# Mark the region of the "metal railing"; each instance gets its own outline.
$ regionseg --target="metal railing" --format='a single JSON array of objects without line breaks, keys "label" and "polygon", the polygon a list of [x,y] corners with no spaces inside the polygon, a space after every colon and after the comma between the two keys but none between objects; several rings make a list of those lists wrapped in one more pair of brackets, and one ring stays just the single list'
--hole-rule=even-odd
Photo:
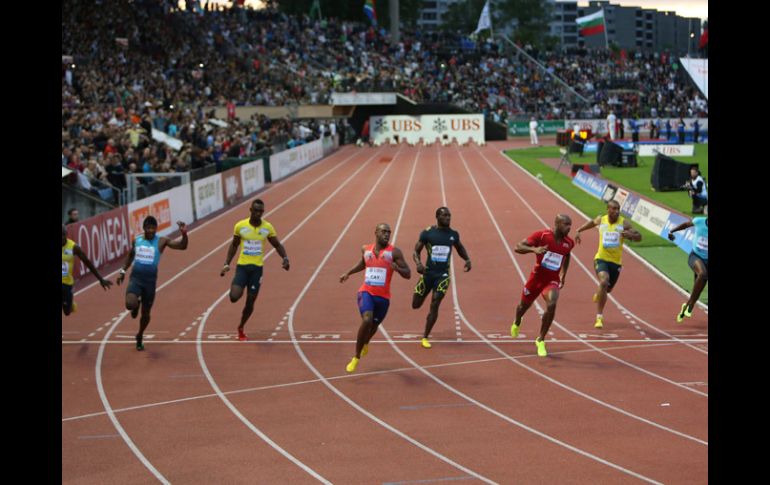
[{"label": "metal railing", "polygon": [[[127,202],[130,203],[183,184],[188,184],[191,180],[191,176],[190,172],[146,172],[144,173],[135,173],[125,174],[127,183]],[[149,183],[139,179],[154,179],[157,179]]]}]

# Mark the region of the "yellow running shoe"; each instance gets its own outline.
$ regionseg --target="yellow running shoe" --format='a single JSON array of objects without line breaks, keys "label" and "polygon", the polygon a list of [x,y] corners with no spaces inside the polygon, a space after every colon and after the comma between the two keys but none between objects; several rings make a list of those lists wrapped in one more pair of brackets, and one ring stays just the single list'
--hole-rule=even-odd
[{"label": "yellow running shoe", "polygon": [[368,354],[368,344],[364,344],[361,353],[361,358],[362,358]]},{"label": "yellow running shoe", "polygon": [[692,313],[688,311],[688,306],[686,301],[684,304],[683,302],[681,309],[676,318],[677,323],[681,323],[686,315],[688,317],[692,315]]},{"label": "yellow running shoe", "polygon": [[73,301],[71,305],[71,313],[75,313],[77,310],[77,306],[76,302]]},{"label": "yellow running shoe", "polygon": [[600,329],[603,328],[603,317],[597,317],[595,322],[594,324],[594,328]]},{"label": "yellow running shoe", "polygon": [[535,341],[538,356],[543,357],[547,356],[547,352],[545,346],[545,342],[538,337]]},{"label": "yellow running shoe", "polygon": [[423,338],[421,341],[421,346],[426,349],[430,349],[432,346],[427,338]]},{"label": "yellow running shoe", "polygon": [[346,372],[351,373],[355,371],[358,363],[359,359],[355,357],[353,357],[350,362],[346,367]]},{"label": "yellow running shoe", "polygon": [[[690,308],[687,306],[685,306],[685,308],[684,313],[686,317],[691,317],[692,315],[692,311],[688,309]],[[686,302],[685,305],[687,305]]]},{"label": "yellow running shoe", "polygon": [[515,322],[513,322],[510,333],[513,338],[517,338],[519,334],[521,322],[517,326]]}]

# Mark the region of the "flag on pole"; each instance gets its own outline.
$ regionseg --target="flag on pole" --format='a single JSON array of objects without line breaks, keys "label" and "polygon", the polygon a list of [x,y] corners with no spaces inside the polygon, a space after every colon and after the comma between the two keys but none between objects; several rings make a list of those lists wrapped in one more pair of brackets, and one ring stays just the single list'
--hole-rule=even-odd
[{"label": "flag on pole", "polygon": [[579,27],[579,33],[583,36],[589,36],[605,32],[605,21],[603,9],[598,10],[598,11],[583,17],[577,18],[576,21]]},{"label": "flag on pole", "polygon": [[373,25],[377,27],[377,17],[375,7],[375,0],[366,0],[363,8],[365,13]]},{"label": "flag on pole", "polygon": [[705,27],[699,40],[699,49],[703,49],[707,47],[708,43],[708,27]]},{"label": "flag on pole", "polygon": [[482,10],[481,15],[478,22],[477,29],[473,33],[473,35],[478,34],[482,29],[492,28],[489,7],[489,0],[487,0]]},{"label": "flag on pole", "polygon": [[319,19],[321,18],[320,1],[321,0],[314,0],[310,10],[309,16],[312,20],[316,15]]}]

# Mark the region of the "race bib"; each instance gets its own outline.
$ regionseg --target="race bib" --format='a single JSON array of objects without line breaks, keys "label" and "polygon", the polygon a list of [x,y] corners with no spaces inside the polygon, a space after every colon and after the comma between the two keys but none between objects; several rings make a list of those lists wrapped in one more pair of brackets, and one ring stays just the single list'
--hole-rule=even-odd
[{"label": "race bib", "polygon": [[65,277],[69,275],[69,267],[68,262],[64,262],[63,260],[62,265],[62,277]]},{"label": "race bib", "polygon": [[547,269],[555,271],[559,270],[561,266],[563,258],[563,255],[547,251],[544,256],[541,262],[541,266],[545,267]]},{"label": "race bib", "polygon": [[696,240],[696,248],[700,251],[705,253],[708,254],[708,238],[700,237],[699,236]]},{"label": "race bib", "polygon": [[604,248],[615,248],[619,246],[620,242],[620,233],[616,231],[606,231],[602,233],[603,235],[603,244]]},{"label": "race bib", "polygon": [[380,287],[385,286],[387,274],[387,270],[385,268],[375,267],[367,267],[365,277],[365,284],[371,286],[376,286]]},{"label": "race bib", "polygon": [[248,256],[262,256],[262,240],[244,240],[243,253]]},{"label": "race bib", "polygon": [[431,256],[432,261],[437,262],[447,262],[449,255],[451,249],[450,246],[433,246]]},{"label": "race bib", "polygon": [[151,246],[136,246],[135,262],[142,264],[153,264],[155,257],[155,248]]}]

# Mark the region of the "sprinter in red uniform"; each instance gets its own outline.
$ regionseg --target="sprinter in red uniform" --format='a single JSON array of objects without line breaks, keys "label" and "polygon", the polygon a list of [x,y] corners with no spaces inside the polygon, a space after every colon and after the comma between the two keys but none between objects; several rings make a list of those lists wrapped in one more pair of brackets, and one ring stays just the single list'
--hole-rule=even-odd
[{"label": "sprinter in red uniform", "polygon": [[410,269],[404,258],[400,249],[389,244],[391,229],[388,224],[382,223],[375,228],[376,243],[362,246],[361,250],[362,256],[359,262],[352,268],[340,276],[340,283],[345,282],[351,274],[366,270],[364,283],[360,288],[358,294],[358,305],[362,318],[362,322],[358,332],[356,344],[356,353],[346,368],[347,372],[354,372],[360,359],[368,353],[368,344],[387,314],[390,300],[390,286],[393,270],[397,271],[403,278],[409,279],[411,275]]},{"label": "sprinter in red uniform", "polygon": [[516,316],[511,328],[511,334],[515,339],[518,335],[522,317],[539,295],[543,295],[547,305],[541,321],[540,336],[535,340],[538,356],[545,357],[547,353],[545,347],[545,337],[554,318],[560,290],[563,286],[570,259],[570,254],[575,244],[573,240],[567,236],[571,227],[571,220],[569,216],[561,214],[556,216],[554,229],[537,231],[517,244],[515,251],[519,254],[536,253],[536,264],[523,290],[520,303],[516,309]]}]

